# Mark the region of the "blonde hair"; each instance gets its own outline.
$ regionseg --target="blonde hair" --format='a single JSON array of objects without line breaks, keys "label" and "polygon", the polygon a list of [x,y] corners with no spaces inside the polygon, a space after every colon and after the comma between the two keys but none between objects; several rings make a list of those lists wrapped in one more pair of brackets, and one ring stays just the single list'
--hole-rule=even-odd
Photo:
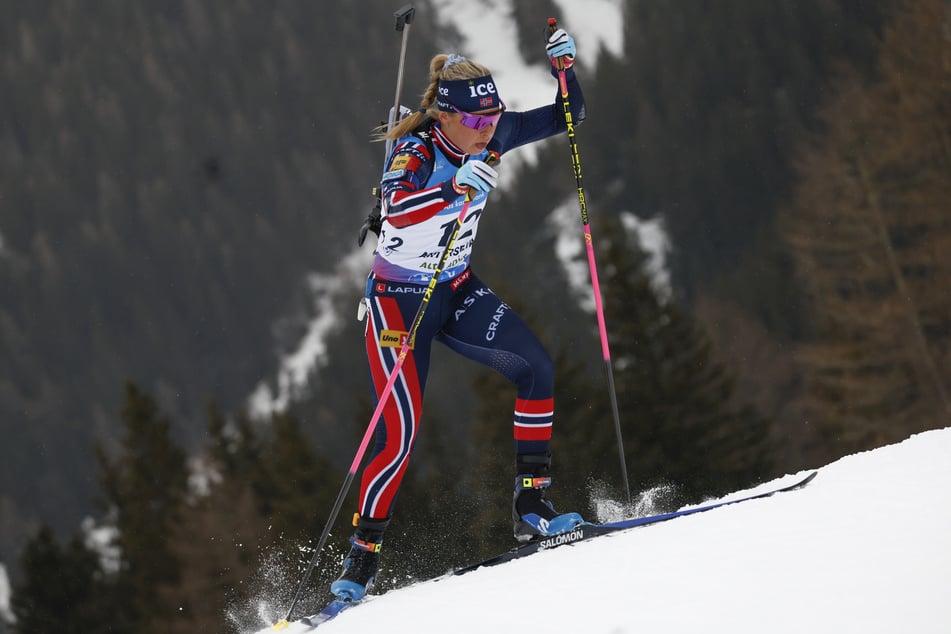
[{"label": "blonde hair", "polygon": [[423,95],[418,110],[400,120],[390,130],[385,124],[374,129],[373,140],[378,141],[393,139],[397,139],[410,133],[422,124],[426,117],[436,120],[439,112],[436,102],[437,91],[440,80],[476,79],[490,74],[489,69],[482,65],[467,59],[458,56],[445,54],[438,54],[430,60],[430,83]]}]

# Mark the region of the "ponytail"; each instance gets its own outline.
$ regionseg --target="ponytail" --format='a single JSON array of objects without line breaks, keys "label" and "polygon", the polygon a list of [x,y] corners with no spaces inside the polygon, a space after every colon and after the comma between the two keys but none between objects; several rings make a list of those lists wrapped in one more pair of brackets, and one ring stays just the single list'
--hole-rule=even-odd
[{"label": "ponytail", "polygon": [[481,77],[489,74],[489,70],[482,65],[457,55],[438,54],[430,60],[430,82],[422,97],[418,110],[397,121],[390,130],[386,124],[373,129],[372,141],[381,141],[400,138],[411,133],[423,124],[427,117],[434,120],[438,119],[439,110],[436,103],[436,99],[440,80],[444,79],[448,80],[469,79]]}]

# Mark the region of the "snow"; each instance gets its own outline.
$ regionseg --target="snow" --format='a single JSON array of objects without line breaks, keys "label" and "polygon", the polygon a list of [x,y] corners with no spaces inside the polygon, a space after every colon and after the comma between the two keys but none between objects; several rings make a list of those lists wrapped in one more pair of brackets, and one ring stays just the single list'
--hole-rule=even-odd
[{"label": "snow", "polygon": [[[726,632],[733,634],[832,632],[947,634],[951,631],[951,462],[951,428],[921,433],[895,445],[845,457],[820,469],[817,478],[805,488],[535,554],[521,560],[395,590],[373,598],[318,630],[329,634],[348,634],[374,631],[463,634],[527,630],[552,633]],[[752,492],[795,481],[804,471],[755,488]],[[302,632],[294,623],[285,632]],[[275,631],[268,625],[259,634]],[[275,622],[281,608],[274,606]]]},{"label": "snow", "polygon": [[647,220],[642,220],[632,213],[626,212],[621,214],[621,221],[627,231],[636,235],[641,248],[648,256],[646,271],[652,280],[655,292],[667,299],[671,294],[671,287],[669,270],[667,264],[667,258],[671,251],[671,245],[662,216]]},{"label": "snow", "polygon": [[116,526],[116,518],[113,510],[104,521],[89,517],[84,518],[81,524],[85,547],[90,551],[97,554],[101,569],[108,575],[113,575],[119,573],[121,566],[121,549],[119,545],[119,532]]},{"label": "snow", "polygon": [[[525,64],[519,51],[516,27],[512,19],[512,0],[485,0],[479,3],[468,0],[434,0],[434,5],[443,21],[454,25],[463,37],[456,52],[468,55],[490,69],[508,107],[516,110],[532,108],[543,104],[555,92],[551,76],[538,65]],[[576,40],[579,59],[583,59],[589,68],[593,67],[599,50],[602,46],[615,55],[621,54],[623,39],[622,0],[586,0],[582,5],[575,0],[561,0],[556,2],[564,17],[561,24]],[[538,49],[539,59],[544,57],[544,42],[540,34]],[[544,22],[539,25],[539,34],[544,33]]]},{"label": "snow", "polygon": [[[366,277],[372,262],[372,252],[368,249],[356,249],[339,261],[333,273],[314,273],[309,276],[309,281],[315,316],[308,325],[305,335],[292,352],[282,358],[275,386],[270,385],[267,381],[260,381],[248,402],[249,412],[254,417],[265,418],[276,412],[284,411],[293,398],[306,389],[313,373],[327,364],[326,343],[339,326],[341,316],[336,313],[334,307],[343,298],[361,296]],[[356,317],[357,305],[354,301],[352,316]]]},{"label": "snow", "polygon": [[[590,271],[586,258],[577,197],[564,202],[553,210],[546,221],[555,236],[555,252],[557,261],[564,271],[571,295],[583,309],[591,313],[596,310],[592,289]],[[635,238],[648,257],[646,272],[652,281],[654,290],[663,298],[669,298],[671,293],[670,277],[667,265],[667,258],[670,252],[670,243],[661,217],[645,221],[626,211],[620,215],[623,227]]]},{"label": "snow", "polygon": [[14,623],[15,621],[11,606],[11,587],[8,575],[4,565],[0,562],[0,631],[2,631],[3,623]]}]

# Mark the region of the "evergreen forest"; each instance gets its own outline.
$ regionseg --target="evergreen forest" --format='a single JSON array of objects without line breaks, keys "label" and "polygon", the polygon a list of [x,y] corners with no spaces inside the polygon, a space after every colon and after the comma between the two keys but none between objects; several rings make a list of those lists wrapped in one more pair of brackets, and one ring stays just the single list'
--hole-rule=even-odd
[{"label": "evergreen forest", "polygon": [[[361,323],[352,318],[363,289],[348,267],[380,168],[383,147],[369,139],[392,102],[400,42],[391,18],[398,5],[378,0],[344,3],[173,0],[159,3],[0,0],[0,405],[0,561],[12,581],[12,619],[0,618],[0,632],[235,632],[256,619],[259,604],[289,605],[372,413]],[[951,1],[947,0],[624,1],[622,53],[577,44],[588,119],[576,131],[601,285],[632,512],[669,510],[951,424]],[[540,144],[534,161],[500,165],[517,173],[489,201],[473,267],[537,332],[557,365],[552,498],[593,518],[605,501],[624,502],[619,455],[590,287],[580,289],[570,270],[587,270],[577,191],[564,137]],[[505,379],[436,347],[422,428],[387,537],[378,592],[437,575],[511,547],[512,387]],[[279,411],[252,412],[248,396],[275,377],[314,319],[336,315],[322,358]],[[428,2],[418,2],[407,54],[403,103],[414,106],[432,54],[457,49],[460,36]],[[549,15],[571,30],[551,0],[491,4],[517,22],[520,53],[547,74],[541,32]],[[302,609],[323,603],[347,545],[357,486],[347,498],[302,601]],[[666,230],[665,283],[658,278],[642,233],[647,222]],[[578,246],[570,267],[554,256],[567,239]],[[569,209],[572,225],[551,220]]]}]

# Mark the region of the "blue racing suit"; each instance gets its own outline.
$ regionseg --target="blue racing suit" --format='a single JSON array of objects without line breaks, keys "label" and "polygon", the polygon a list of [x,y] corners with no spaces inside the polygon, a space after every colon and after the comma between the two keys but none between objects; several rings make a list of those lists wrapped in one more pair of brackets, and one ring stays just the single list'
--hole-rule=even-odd
[{"label": "blue racing suit", "polygon": [[[468,265],[488,194],[479,193],[473,197],[456,240],[416,332],[414,347],[405,359],[376,429],[376,447],[362,475],[359,506],[361,518],[389,519],[418,432],[432,341],[438,341],[464,356],[498,371],[517,387],[513,424],[516,455],[548,453],[554,412],[552,360],[522,319],[474,274]],[[372,380],[378,396],[382,393],[430,280],[439,263],[465,200],[452,188],[452,177],[467,159],[485,159],[490,151],[501,155],[517,147],[567,131],[562,102],[558,98],[553,104],[522,112],[505,111],[485,152],[467,156],[444,135],[436,121],[430,124],[431,145],[414,133],[396,141],[382,178],[383,222],[367,287],[368,318],[365,339]],[[584,120],[584,98],[572,68],[566,74],[573,123]]]}]

